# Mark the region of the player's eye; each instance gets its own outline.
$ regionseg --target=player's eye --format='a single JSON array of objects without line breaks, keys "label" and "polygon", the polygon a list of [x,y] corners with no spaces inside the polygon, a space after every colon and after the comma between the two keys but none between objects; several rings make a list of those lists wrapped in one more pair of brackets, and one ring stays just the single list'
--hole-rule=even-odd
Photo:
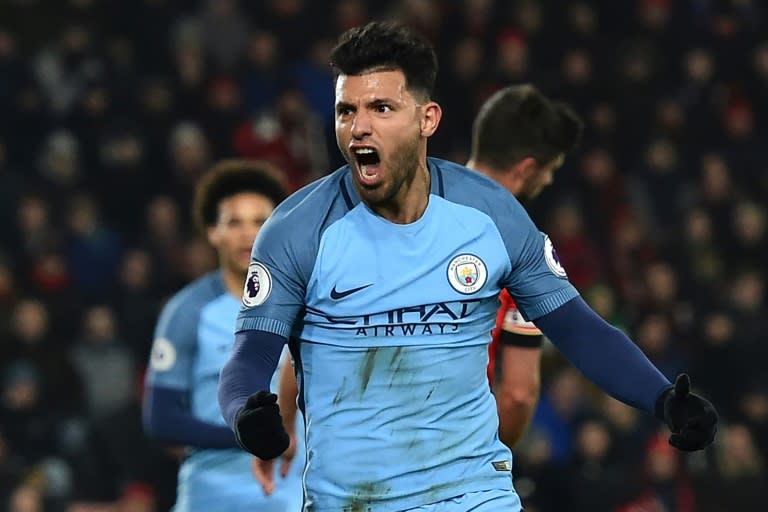
[{"label": "player's eye", "polygon": [[353,113],[353,109],[350,107],[340,107],[337,109],[337,113],[338,117],[345,117],[350,115]]},{"label": "player's eye", "polygon": [[378,113],[388,113],[392,111],[392,109],[390,105],[384,104],[379,104],[374,107],[374,110]]}]

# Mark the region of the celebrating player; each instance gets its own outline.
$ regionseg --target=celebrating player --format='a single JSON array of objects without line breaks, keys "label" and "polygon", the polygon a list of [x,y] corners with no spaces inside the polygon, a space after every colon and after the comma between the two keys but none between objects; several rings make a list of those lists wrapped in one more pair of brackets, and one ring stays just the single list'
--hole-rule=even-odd
[{"label": "celebrating player", "polygon": [[[530,83],[502,88],[484,103],[474,121],[471,157],[467,166],[495,180],[522,201],[532,199],[546,186],[552,182],[555,171],[563,164],[566,153],[576,145],[582,130],[582,122],[568,106],[550,100]],[[530,420],[538,398],[540,383],[541,332],[532,321],[525,321],[505,288],[500,295],[501,306],[498,312],[489,352],[488,377],[493,386],[499,414],[499,437],[510,449],[519,440]],[[297,390],[295,379],[287,373],[281,380],[278,396],[296,396]],[[287,407],[281,407],[281,412],[291,414],[296,408],[295,400],[284,400]],[[500,380],[495,382],[496,358],[500,359]],[[271,472],[271,465],[265,464],[264,478],[268,479]]]},{"label": "celebrating player", "polygon": [[[246,511],[299,512],[303,500],[300,476],[301,463],[290,474],[278,476],[276,489],[267,495],[251,471],[253,457],[239,449],[234,435],[224,422],[215,398],[220,370],[228,358],[232,347],[232,329],[238,313],[253,242],[263,223],[286,194],[274,171],[264,164],[240,160],[227,160],[216,165],[200,182],[196,191],[194,210],[196,223],[218,253],[219,269],[196,280],[174,295],[164,308],[157,324],[146,381],[144,403],[144,427],[150,435],[165,442],[186,447],[186,457],[181,465],[175,511]],[[275,369],[273,365],[260,381],[269,384]],[[247,282],[246,291],[262,285],[257,282]]]},{"label": "celebrating player", "polygon": [[222,412],[243,448],[265,460],[279,456],[290,444],[274,396],[268,392],[270,375],[288,338],[298,376],[300,409],[304,412],[307,455],[304,484],[306,507],[314,511],[363,510],[477,511],[520,510],[520,501],[512,486],[510,450],[499,440],[496,405],[487,382],[488,345],[502,288],[514,295],[520,312],[539,327],[584,374],[615,397],[663,419],[674,433],[670,441],[682,449],[704,448],[714,438],[717,416],[709,401],[689,392],[684,375],[674,388],[627,337],[593,312],[569,283],[550,240],[537,230],[520,204],[499,184],[462,166],[427,157],[427,141],[440,124],[441,108],[431,98],[437,69],[435,52],[424,39],[400,25],[376,22],[344,32],[333,52],[337,143],[349,165],[293,194],[276,209],[256,239],[248,275],[257,277],[259,286],[245,292],[238,319],[233,354],[221,373],[218,396]]}]

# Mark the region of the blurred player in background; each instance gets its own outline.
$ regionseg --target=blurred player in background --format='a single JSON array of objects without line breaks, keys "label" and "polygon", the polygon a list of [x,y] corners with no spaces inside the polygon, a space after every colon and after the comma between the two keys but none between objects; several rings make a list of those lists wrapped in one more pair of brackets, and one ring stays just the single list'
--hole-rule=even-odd
[{"label": "blurred player in background", "polygon": [[277,208],[256,239],[246,282],[255,283],[244,291],[232,356],[222,370],[217,397],[225,418],[243,448],[263,459],[275,459],[291,445],[269,379],[289,338],[298,376],[300,409],[304,412],[307,461],[304,476],[305,508],[316,512],[359,511],[479,512],[520,511],[520,501],[511,482],[511,451],[498,439],[498,410],[487,381],[488,346],[502,288],[510,290],[520,309],[592,381],[613,396],[663,420],[673,432],[669,441],[682,450],[699,450],[709,445],[715,437],[717,414],[709,401],[691,393],[687,375],[681,375],[673,387],[627,336],[594,313],[569,282],[549,238],[539,232],[519,203],[501,185],[460,165],[427,157],[427,140],[437,129],[443,112],[431,98],[438,64],[430,43],[404,26],[376,22],[344,32],[332,53],[335,82],[336,139],[348,165],[294,193]]},{"label": "blurred player in background", "polygon": [[[580,138],[583,123],[571,108],[561,103],[553,102],[531,84],[505,87],[492,95],[481,107],[474,121],[470,161],[465,165],[497,181],[521,201],[530,200],[539,194],[541,190],[552,182],[555,171],[562,166],[566,153],[574,148]],[[500,295],[501,306],[498,312],[489,353],[488,377],[494,389],[499,415],[499,436],[507,446],[512,447],[522,435],[532,416],[539,395],[542,334],[535,324],[523,318],[509,292],[505,288]]]},{"label": "blurred player in background", "polygon": [[240,449],[232,432],[225,424],[216,400],[216,390],[220,370],[230,355],[232,347],[232,331],[239,309],[254,239],[265,220],[285,197],[286,192],[275,170],[262,163],[243,160],[225,160],[216,165],[198,184],[194,201],[194,217],[198,227],[218,253],[219,266],[217,270],[199,278],[174,295],[163,309],[157,325],[146,379],[143,409],[145,428],[150,436],[168,443],[185,447],[185,458],[181,464],[175,511],[239,511],[296,512],[301,509],[302,495],[299,463],[293,472],[271,479],[278,484],[263,490],[252,471],[253,457]]}]

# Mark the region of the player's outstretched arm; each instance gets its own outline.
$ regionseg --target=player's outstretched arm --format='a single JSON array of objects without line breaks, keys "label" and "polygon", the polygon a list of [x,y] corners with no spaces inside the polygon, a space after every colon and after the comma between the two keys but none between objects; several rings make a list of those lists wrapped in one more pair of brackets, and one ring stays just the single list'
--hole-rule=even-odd
[{"label": "player's outstretched arm", "polygon": [[667,424],[672,432],[670,443],[680,449],[688,451],[703,449],[713,441],[717,428],[718,417],[713,405],[700,396],[690,393],[687,376],[678,378],[674,388],[669,382],[626,335],[603,320],[580,297],[576,297],[555,310],[535,320],[536,325],[583,374],[613,397],[656,416]]},{"label": "player's outstretched arm", "polygon": [[277,403],[277,396],[268,391],[271,377],[276,369],[282,349],[286,341],[284,337],[269,332],[249,330],[236,333],[232,355],[221,372],[218,390],[218,400],[225,420],[233,431],[238,442],[242,448],[262,459],[268,460],[277,457],[288,448],[290,439],[284,428]]}]

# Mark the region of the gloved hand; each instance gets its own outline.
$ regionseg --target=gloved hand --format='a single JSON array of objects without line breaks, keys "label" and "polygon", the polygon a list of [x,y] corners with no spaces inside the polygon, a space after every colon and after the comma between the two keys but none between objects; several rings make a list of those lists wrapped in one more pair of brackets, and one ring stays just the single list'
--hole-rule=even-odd
[{"label": "gloved hand", "polygon": [[237,415],[235,422],[235,434],[238,442],[242,448],[261,459],[268,460],[276,458],[284,452],[290,445],[290,438],[284,427],[277,403],[277,395],[263,390],[250,396],[242,410]]},{"label": "gloved hand", "polygon": [[684,373],[678,376],[673,387],[661,394],[656,403],[656,416],[667,424],[672,433],[669,439],[671,445],[683,451],[695,451],[705,448],[713,442],[717,429],[718,415],[712,404],[704,398],[690,392],[690,377]]}]

